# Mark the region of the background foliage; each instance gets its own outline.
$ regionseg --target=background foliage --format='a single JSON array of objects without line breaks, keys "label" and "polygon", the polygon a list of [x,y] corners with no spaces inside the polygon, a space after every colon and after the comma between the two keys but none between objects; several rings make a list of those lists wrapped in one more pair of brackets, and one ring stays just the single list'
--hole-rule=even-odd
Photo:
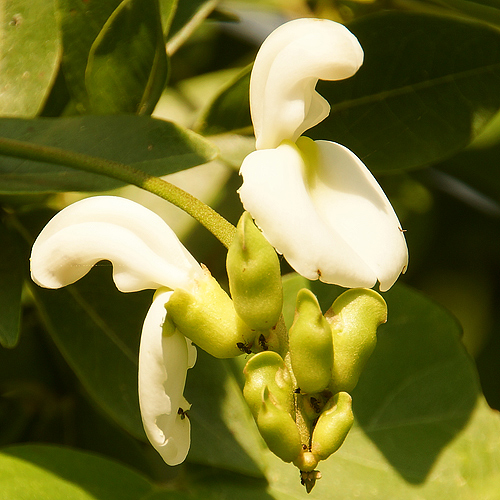
[{"label": "background foliage", "polygon": [[[355,77],[341,82],[323,82],[317,87],[333,106],[330,117],[310,132],[311,137],[337,141],[351,148],[378,177],[404,225],[411,255],[408,273],[386,294],[390,321],[380,329],[379,343],[353,395],[356,423],[342,448],[320,467],[323,475],[311,495],[317,498],[496,499],[500,490],[500,388],[500,331],[499,327],[500,221],[500,3],[451,0],[308,1],[264,0],[249,3],[194,0],[12,0],[0,6],[0,136],[43,146],[52,146],[128,164],[153,175],[163,175],[205,200],[235,224],[242,210],[235,191],[240,183],[237,171],[243,157],[254,148],[247,97],[250,66],[261,40],[277,25],[292,17],[317,16],[345,22],[361,41],[366,61]],[[169,468],[146,442],[140,419],[137,397],[137,354],[141,327],[152,293],[119,294],[113,286],[109,266],[103,263],[77,284],[58,291],[42,290],[29,281],[30,244],[56,210],[92,192],[110,192],[135,199],[158,211],[182,237],[189,250],[224,284],[225,251],[215,238],[164,202],[114,179],[52,164],[0,155],[0,500],[45,499],[285,499],[306,497],[294,467],[283,463],[266,451],[241,395],[243,356],[234,360],[218,361],[202,353],[188,377],[187,398],[191,403],[192,447],[186,463]],[[337,287],[308,282],[290,272],[284,260],[286,321],[291,322],[297,289],[311,287],[325,311],[339,292]]]}]

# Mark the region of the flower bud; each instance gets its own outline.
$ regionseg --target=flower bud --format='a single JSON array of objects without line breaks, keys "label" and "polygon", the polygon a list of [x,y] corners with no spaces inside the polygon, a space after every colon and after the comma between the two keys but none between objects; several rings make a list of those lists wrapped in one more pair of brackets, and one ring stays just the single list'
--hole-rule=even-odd
[{"label": "flower bud", "polygon": [[280,267],[278,257],[274,249],[254,224],[249,213],[244,212],[238,224],[236,234],[227,254],[227,269],[230,291],[236,311],[249,327],[256,330],[264,330],[272,328],[278,321],[282,311],[283,299]]},{"label": "flower bud", "polygon": [[353,424],[352,401],[351,396],[345,392],[340,392],[335,395],[328,401],[315,426],[312,437],[312,445],[311,450],[314,456],[319,460],[324,460],[339,449],[345,439]]},{"label": "flower bud", "polygon": [[245,350],[240,346],[247,346],[253,344],[255,333],[239,317],[235,312],[232,301],[206,269],[203,277],[197,280],[195,289],[191,292],[178,288],[174,292],[165,306],[169,317],[181,333],[202,349],[217,358],[225,358],[238,356]]},{"label": "flower bud", "polygon": [[295,318],[289,333],[289,348],[291,359],[292,369],[302,393],[315,393],[323,391],[331,382],[334,357],[332,332],[329,324],[323,316],[315,295],[307,289],[303,289],[298,292]]},{"label": "flower bud", "polygon": [[272,394],[266,385],[262,393],[262,400],[256,421],[259,431],[269,448],[273,453],[285,462],[290,462],[296,459],[302,450],[301,438],[295,422],[287,411],[274,403]]},{"label": "flower bud", "polygon": [[287,412],[293,412],[293,387],[291,378],[283,360],[276,352],[270,351],[263,351],[250,358],[244,369],[245,380],[246,378],[243,394],[245,399],[255,419],[256,420],[262,405],[262,396],[264,388],[267,387],[272,392],[275,403]]},{"label": "flower bud", "polygon": [[378,326],[387,320],[387,307],[383,298],[376,292],[370,289],[352,289],[345,292],[338,297],[325,315],[326,319],[330,323],[333,335],[334,349],[333,382],[331,388],[333,392],[345,391],[350,392],[356,385],[363,369],[376,344],[376,331]]}]

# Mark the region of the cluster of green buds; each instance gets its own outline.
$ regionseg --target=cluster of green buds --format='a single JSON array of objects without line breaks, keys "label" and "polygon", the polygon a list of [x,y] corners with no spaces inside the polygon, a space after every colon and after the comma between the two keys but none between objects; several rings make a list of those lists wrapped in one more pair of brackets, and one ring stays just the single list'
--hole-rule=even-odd
[{"label": "cluster of green buds", "polygon": [[316,297],[309,289],[301,289],[297,295],[294,321],[288,332],[283,318],[283,293],[279,260],[275,251],[255,225],[250,215],[245,212],[238,223],[236,235],[228,251],[227,262],[230,297],[207,272],[193,290],[176,289],[167,304],[168,316],[178,330],[207,352],[219,358],[233,357],[244,353],[251,354],[244,369],[245,380],[244,395],[260,433],[271,451],[285,462],[291,462],[300,469],[301,480],[309,493],[320,475],[316,468],[319,462],[326,459],[340,448],[353,424],[352,399],[350,394],[376,344],[376,329],[386,320],[387,310],[385,302],[377,292],[369,289],[350,289],[339,296],[324,315]]}]

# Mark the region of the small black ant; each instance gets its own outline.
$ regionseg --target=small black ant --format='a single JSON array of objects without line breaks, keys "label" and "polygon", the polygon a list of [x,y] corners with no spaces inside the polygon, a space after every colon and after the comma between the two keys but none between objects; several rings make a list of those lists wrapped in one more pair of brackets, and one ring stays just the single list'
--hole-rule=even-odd
[{"label": "small black ant", "polygon": [[251,345],[241,342],[237,342],[236,345],[241,352],[248,354],[252,354],[251,347]]},{"label": "small black ant", "polygon": [[266,340],[263,334],[262,333],[259,337],[258,341],[263,351],[267,351],[268,349],[267,341]]},{"label": "small black ant", "polygon": [[189,415],[187,414],[187,410],[185,411],[181,408],[179,406],[177,414],[180,415],[181,420],[184,420],[187,416],[189,419]]}]

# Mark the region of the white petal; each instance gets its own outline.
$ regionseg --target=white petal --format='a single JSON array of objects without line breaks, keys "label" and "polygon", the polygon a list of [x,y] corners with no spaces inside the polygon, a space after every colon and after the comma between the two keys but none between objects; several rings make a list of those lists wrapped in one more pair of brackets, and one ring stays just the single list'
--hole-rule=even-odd
[{"label": "white petal", "polygon": [[200,266],[179,241],[176,235],[158,215],[138,204],[123,198],[108,196],[99,196],[85,199],[71,205],[60,212],[47,224],[38,237],[33,246],[31,258],[31,272],[33,280],[39,285],[49,288],[57,288],[73,283],[85,275],[95,263],[101,260],[110,260],[114,266],[114,279],[117,286],[121,291],[127,292],[163,286],[171,288],[188,287],[194,275],[202,272]]},{"label": "white petal", "polygon": [[189,366],[188,345],[184,336],[177,331],[170,335],[164,335],[162,326],[165,320],[166,314],[165,304],[173,292],[161,292],[156,294],[152,305],[146,317],[143,328],[139,356],[139,399],[143,423],[146,434],[151,443],[168,465],[176,465],[184,461],[189,450],[190,444],[190,425],[189,418],[179,413],[179,409],[186,412],[190,407],[183,395],[187,370]]},{"label": "white petal", "polygon": [[255,132],[257,149],[275,148],[284,140],[295,140],[306,130],[323,120],[329,113],[330,107],[327,101],[314,90],[318,80],[340,80],[352,76],[359,68],[363,61],[363,51],[356,38],[346,27],[333,21],[320,19],[297,19],[280,26],[264,41],[257,55],[251,76],[250,91],[250,106]]},{"label": "white petal", "polygon": [[389,201],[379,184],[367,168],[357,156],[344,146],[327,141],[316,141],[319,150],[320,158],[317,167],[317,177],[314,186],[310,186],[310,194],[319,216],[326,221],[330,228],[334,228],[372,270],[380,283],[380,291],[385,291],[393,285],[401,273],[405,271],[408,263],[408,253],[404,235],[399,221]]},{"label": "white petal", "polygon": [[[335,144],[322,141],[318,144],[321,160],[318,166],[319,177],[312,176],[306,184],[306,167],[302,156],[294,145],[285,143],[273,150],[255,151],[244,160],[241,169],[244,181],[239,193],[244,206],[252,215],[268,240],[287,260],[298,273],[309,279],[315,279],[348,287],[372,287],[379,278],[383,290],[390,287],[406,264],[406,246],[396,217],[386,197],[364,165],[347,149]],[[387,244],[385,250],[389,256],[384,255],[384,238]]]}]

